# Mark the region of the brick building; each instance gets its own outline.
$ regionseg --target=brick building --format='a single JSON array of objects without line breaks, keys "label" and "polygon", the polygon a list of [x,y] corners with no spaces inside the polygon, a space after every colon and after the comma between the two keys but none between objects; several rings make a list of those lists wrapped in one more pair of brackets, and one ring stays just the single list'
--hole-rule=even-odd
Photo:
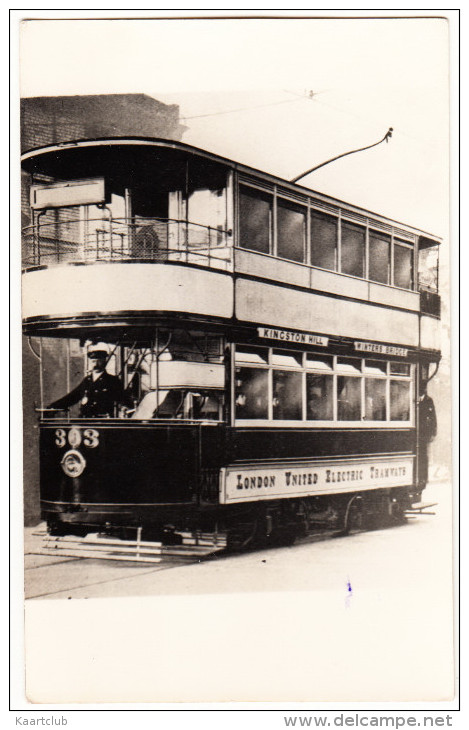
[{"label": "brick building", "polygon": [[[99,137],[124,137],[131,136],[158,137],[180,140],[185,129],[179,122],[179,106],[167,105],[145,94],[110,94],[110,95],[39,97],[21,99],[21,152],[39,147],[79,139],[91,139]],[[35,341],[30,343],[25,339],[23,346],[23,418],[24,445],[23,454],[25,524],[37,524],[39,517],[39,484],[37,415],[34,407],[39,401],[39,374],[38,361],[33,352],[37,349]],[[21,206],[22,228],[30,224],[29,196],[31,182],[29,174],[22,173]],[[57,351],[57,360],[60,361],[60,341],[53,344]]]}]

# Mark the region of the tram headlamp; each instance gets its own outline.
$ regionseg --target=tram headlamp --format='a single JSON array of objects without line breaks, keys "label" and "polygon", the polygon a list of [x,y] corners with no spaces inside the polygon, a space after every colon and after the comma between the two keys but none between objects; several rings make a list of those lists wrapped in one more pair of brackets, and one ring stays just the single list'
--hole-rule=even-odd
[{"label": "tram headlamp", "polygon": [[82,454],[78,451],[73,449],[65,453],[60,463],[65,474],[71,478],[78,477],[82,474],[86,466],[86,461]]}]

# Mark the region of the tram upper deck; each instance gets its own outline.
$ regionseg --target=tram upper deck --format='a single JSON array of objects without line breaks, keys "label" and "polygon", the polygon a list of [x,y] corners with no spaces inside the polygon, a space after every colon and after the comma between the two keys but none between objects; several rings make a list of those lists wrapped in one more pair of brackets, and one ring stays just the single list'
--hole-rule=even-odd
[{"label": "tram upper deck", "polygon": [[182,143],[165,140],[121,138],[68,143],[32,150],[22,156],[23,171],[30,175],[31,217],[23,231],[23,314],[26,334],[70,336],[70,330],[85,336],[96,326],[121,327],[190,317],[195,321],[263,328],[264,337],[273,339],[310,333],[418,349],[437,359],[438,345],[435,318],[439,318],[438,269],[438,237]]}]

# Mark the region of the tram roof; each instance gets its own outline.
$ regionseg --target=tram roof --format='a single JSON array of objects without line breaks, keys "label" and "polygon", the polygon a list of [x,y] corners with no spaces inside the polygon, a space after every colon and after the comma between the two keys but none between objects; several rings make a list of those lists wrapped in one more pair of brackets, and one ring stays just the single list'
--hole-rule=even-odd
[{"label": "tram roof", "polygon": [[[246,175],[274,185],[280,185],[284,189],[300,195],[314,198],[324,203],[339,207],[344,206],[351,211],[362,215],[371,216],[378,221],[401,227],[425,239],[424,245],[441,244],[441,238],[405,223],[400,222],[369,210],[298,184],[258,169],[182,142],[161,138],[133,137],[111,137],[79,140],[55,144],[32,149],[22,154],[21,159],[23,169],[28,172],[39,172],[50,175],[63,174],[67,162],[79,152],[81,159],[88,158],[87,153],[94,156],[99,149],[100,161],[110,161],[111,157],[115,159],[116,147],[123,151],[133,147],[146,154],[151,150],[162,150],[171,151],[184,158],[190,155],[231,169]],[[131,152],[135,154],[136,149]]]}]

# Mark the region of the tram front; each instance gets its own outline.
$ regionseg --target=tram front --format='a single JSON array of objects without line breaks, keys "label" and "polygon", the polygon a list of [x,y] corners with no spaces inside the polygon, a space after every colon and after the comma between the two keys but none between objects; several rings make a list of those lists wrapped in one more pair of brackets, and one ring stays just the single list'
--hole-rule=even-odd
[{"label": "tram front", "polygon": [[44,148],[25,154],[22,166],[29,177],[31,204],[29,225],[23,229],[23,302],[24,330],[40,369],[36,408],[40,415],[40,475],[41,513],[53,533],[83,534],[105,528],[121,532],[141,526],[147,536],[154,536],[176,522],[191,526],[202,505],[215,505],[218,496],[217,479],[226,438],[227,400],[225,396],[227,361],[224,325],[233,315],[232,250],[231,170],[194,154],[186,147],[166,142],[108,140]]}]

